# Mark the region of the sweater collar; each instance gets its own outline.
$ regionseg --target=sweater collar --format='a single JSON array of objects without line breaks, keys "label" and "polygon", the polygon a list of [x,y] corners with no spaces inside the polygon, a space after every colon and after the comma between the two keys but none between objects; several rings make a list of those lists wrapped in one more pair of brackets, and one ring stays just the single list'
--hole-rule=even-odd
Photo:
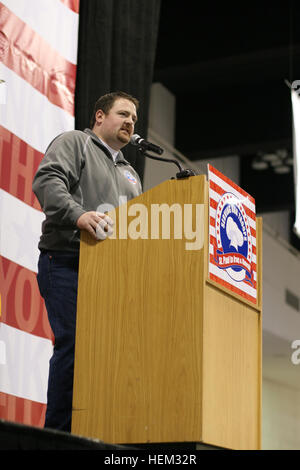
[{"label": "sweater collar", "polygon": [[[96,144],[101,147],[101,148],[107,156],[113,160],[114,160],[112,155],[108,148],[98,137],[91,129],[87,128],[83,130],[85,131],[84,132],[89,135]],[[115,161],[115,163],[124,163],[129,165],[129,162],[124,158],[123,154],[120,149],[117,155]]]}]

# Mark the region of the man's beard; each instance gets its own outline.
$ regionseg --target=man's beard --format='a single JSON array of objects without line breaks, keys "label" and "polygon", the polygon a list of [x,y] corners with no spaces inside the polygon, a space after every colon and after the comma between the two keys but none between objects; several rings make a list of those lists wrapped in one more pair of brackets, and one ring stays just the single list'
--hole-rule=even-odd
[{"label": "man's beard", "polygon": [[125,144],[129,143],[130,139],[130,132],[126,129],[120,129],[118,133],[118,138],[121,142]]}]

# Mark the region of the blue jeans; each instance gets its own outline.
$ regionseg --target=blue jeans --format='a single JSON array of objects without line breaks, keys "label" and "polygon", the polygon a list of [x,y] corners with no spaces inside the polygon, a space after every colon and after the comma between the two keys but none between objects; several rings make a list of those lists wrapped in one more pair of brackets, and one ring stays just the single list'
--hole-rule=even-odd
[{"label": "blue jeans", "polygon": [[45,422],[45,427],[70,432],[71,428],[73,384],[75,338],[78,274],[79,255],[70,252],[49,251],[40,253],[37,279],[41,295],[44,298],[49,320],[55,339],[53,353],[50,362],[47,396],[47,406]]}]

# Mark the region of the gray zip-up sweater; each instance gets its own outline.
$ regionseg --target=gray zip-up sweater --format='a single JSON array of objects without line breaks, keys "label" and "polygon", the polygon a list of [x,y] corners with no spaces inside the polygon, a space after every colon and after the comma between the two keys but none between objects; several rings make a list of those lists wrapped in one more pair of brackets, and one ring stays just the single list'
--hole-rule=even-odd
[{"label": "gray zip-up sweater", "polygon": [[47,148],[45,155],[39,166],[33,182],[33,190],[39,201],[42,209],[46,216],[42,226],[42,233],[39,244],[39,250],[56,250],[79,251],[80,233],[75,223],[81,215],[88,211],[96,211],[101,204],[109,204],[116,208],[120,203],[120,196],[124,196],[129,200],[141,194],[142,188],[139,177],[120,151],[114,163],[112,155],[89,128],[82,131],[77,130],[66,132],[56,137]]}]

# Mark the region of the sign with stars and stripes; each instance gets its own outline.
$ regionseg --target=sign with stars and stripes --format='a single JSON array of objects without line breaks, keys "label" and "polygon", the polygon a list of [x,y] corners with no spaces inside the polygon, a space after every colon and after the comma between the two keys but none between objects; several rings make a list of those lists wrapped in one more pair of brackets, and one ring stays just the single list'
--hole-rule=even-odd
[{"label": "sign with stars and stripes", "polygon": [[38,246],[44,215],[32,190],[32,183],[34,175],[47,147],[53,138],[64,131],[74,130],[75,124],[74,107],[77,61],[79,14],[79,0],[0,0],[0,303],[0,419],[42,427],[46,408],[49,361],[53,350],[53,334],[49,324],[44,302],[40,295],[36,278],[39,251]]},{"label": "sign with stars and stripes", "polygon": [[257,299],[256,241],[256,217],[255,200],[237,185],[209,164],[208,166],[209,188],[209,278],[256,305]]}]

